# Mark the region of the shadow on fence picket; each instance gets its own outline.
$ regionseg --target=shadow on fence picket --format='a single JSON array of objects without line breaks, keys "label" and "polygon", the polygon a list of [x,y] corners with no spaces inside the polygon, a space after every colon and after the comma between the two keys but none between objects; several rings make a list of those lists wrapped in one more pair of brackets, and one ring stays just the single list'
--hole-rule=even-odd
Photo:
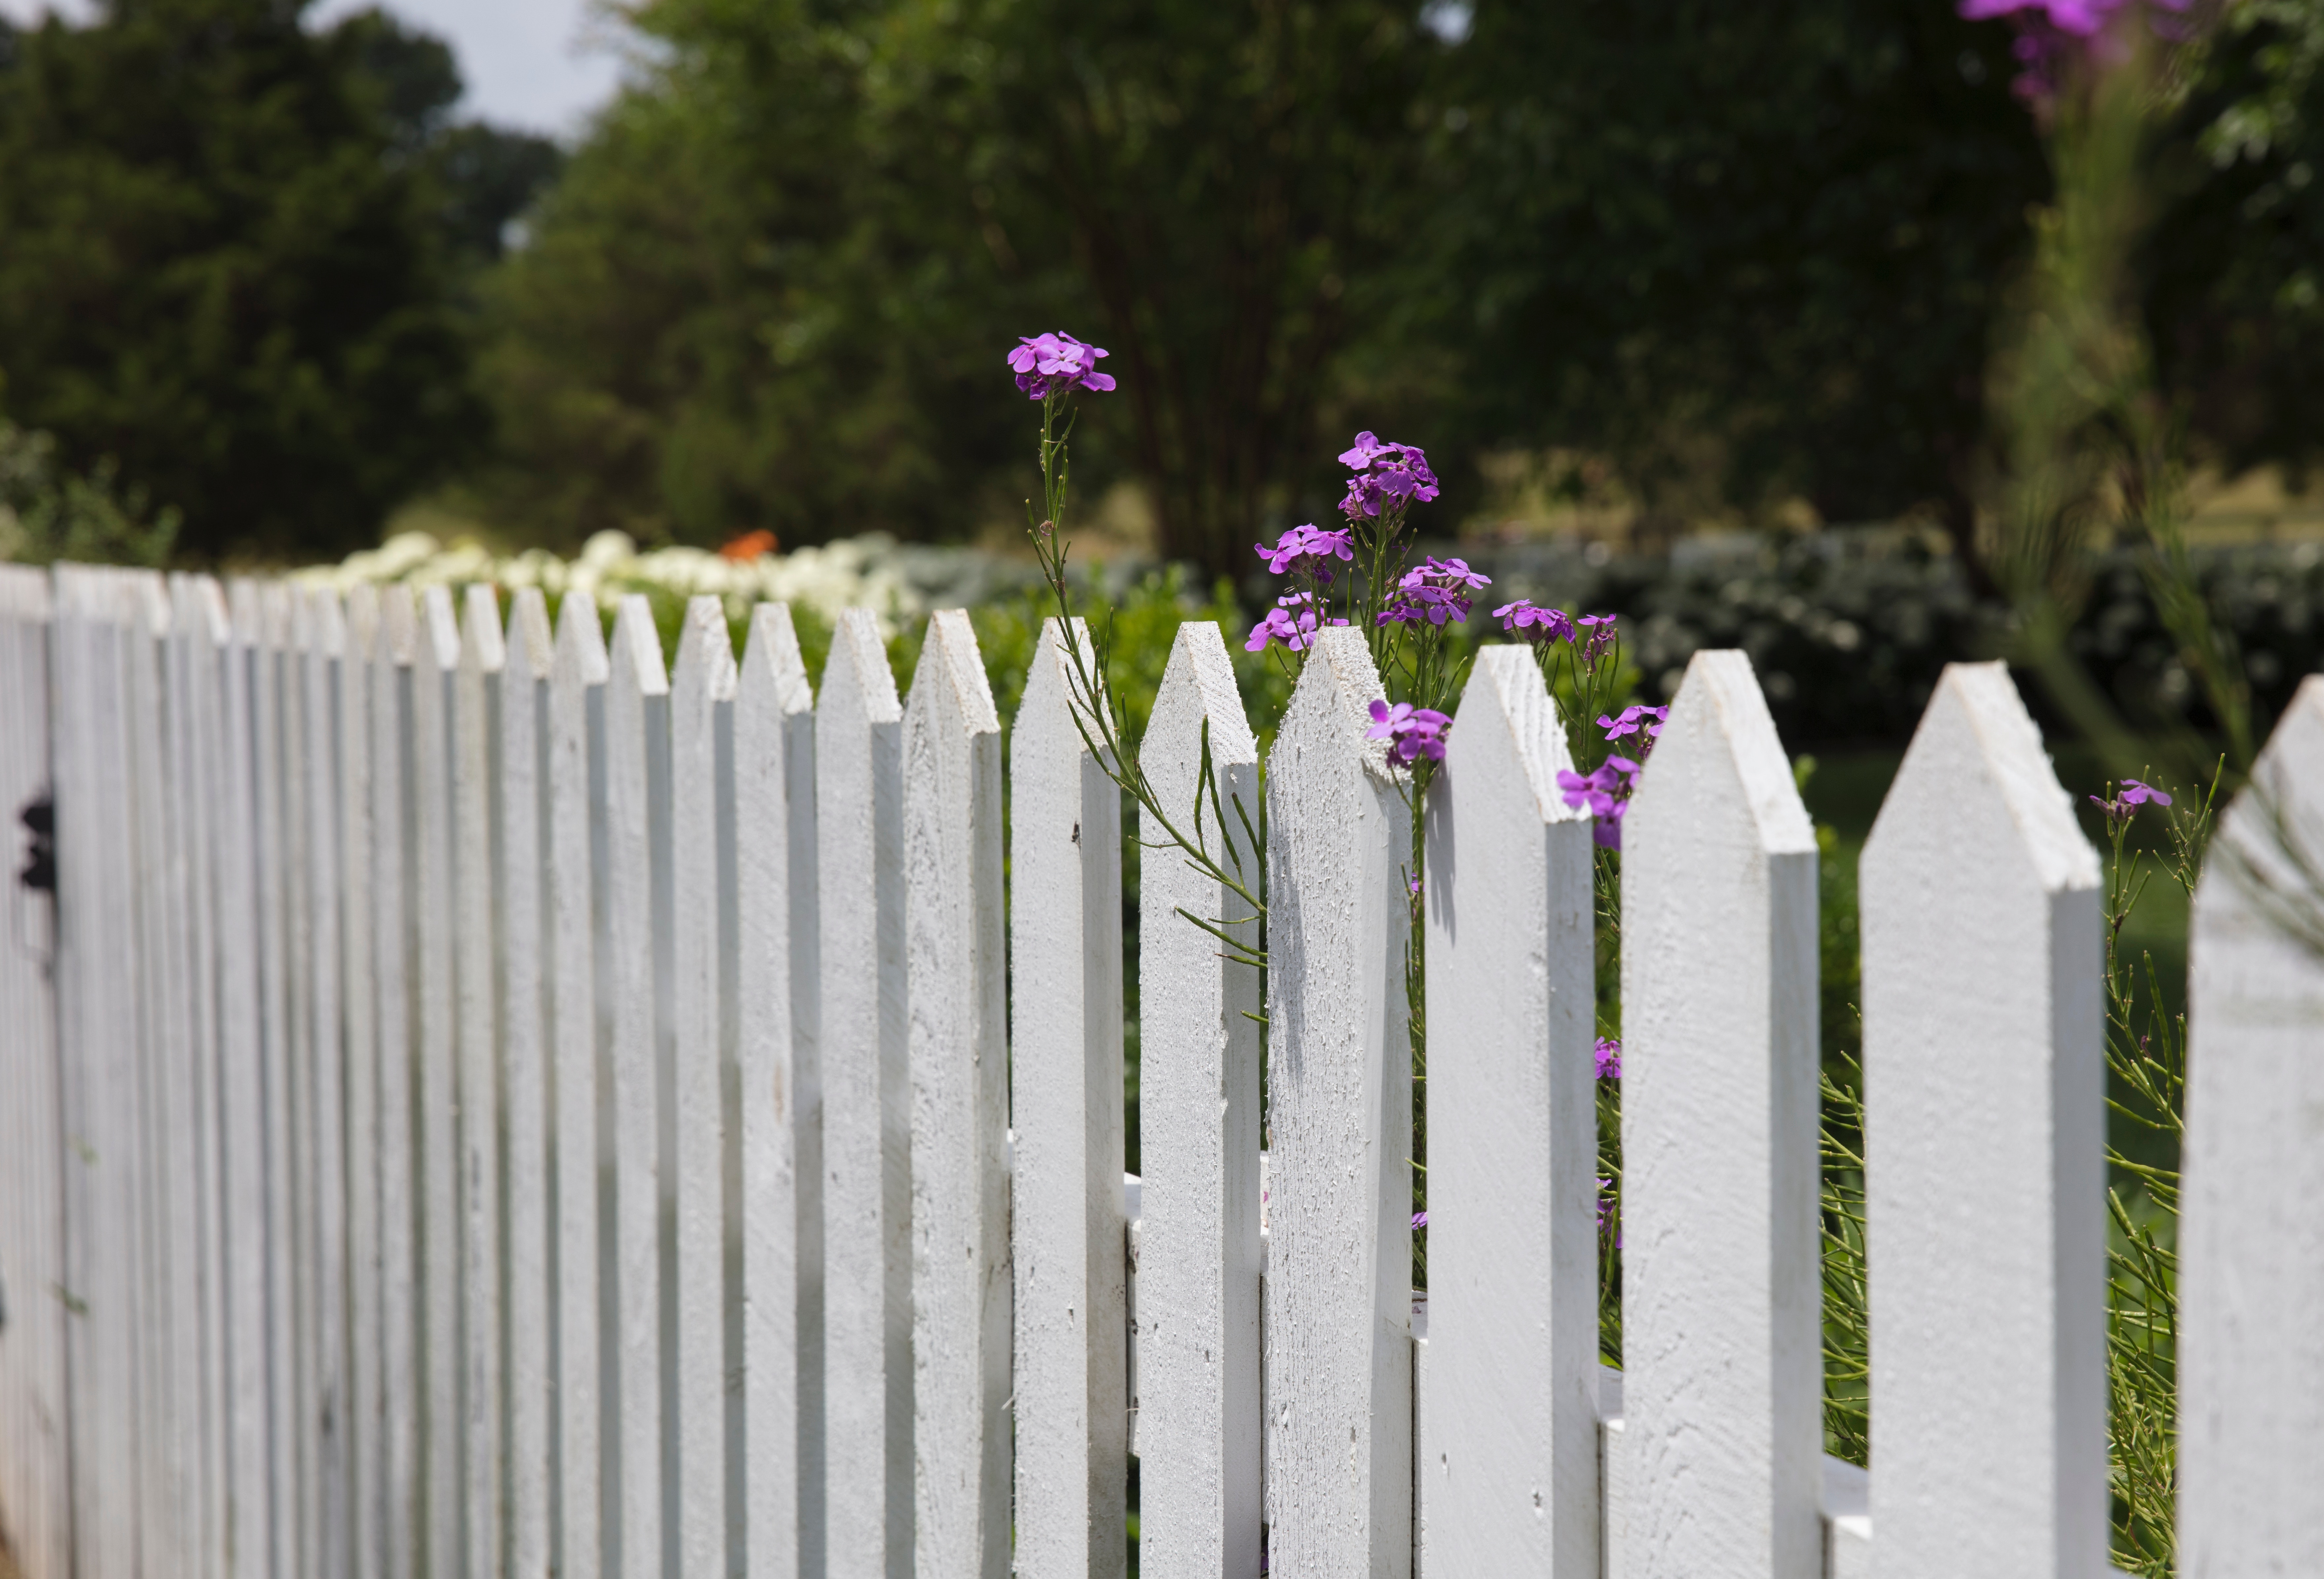
[{"label": "shadow on fence picket", "polygon": [[[0,979],[0,1510],[28,1579],[440,1575],[1106,1579],[1124,1574],[1127,1462],[1141,1454],[1141,1572],[1150,1575],[1778,1575],[2099,1573],[2107,1542],[2098,863],[2003,668],[1956,665],[1938,689],[1863,858],[1875,1457],[1871,1475],[1821,1455],[1816,1204],[1815,846],[1756,680],[1739,653],[1696,656],[1626,826],[1625,1375],[1597,1364],[1590,822],[1558,795],[1565,739],[1529,654],[1483,649],[1427,812],[1432,1290],[1408,1286],[1404,788],[1364,730],[1379,684],[1358,635],[1323,633],[1277,737],[1261,823],[1257,754],[1215,625],[1181,627],[1143,750],[1153,784],[1191,800],[1203,756],[1269,840],[1268,1114],[1260,1114],[1259,978],[1176,913],[1249,929],[1190,866],[1149,854],[1141,895],[1143,1180],[1123,1179],[1120,797],[1073,724],[1064,669],[1083,633],[1047,626],[1005,763],[1014,796],[1004,852],[1001,729],[966,618],[936,615],[905,701],[868,615],[843,619],[817,699],[785,609],[760,607],[738,657],[715,601],[696,600],[669,674],[645,604],[568,598],[554,631],[538,592],[315,589],[69,566],[0,570],[0,810],[54,798],[57,893],[12,886]],[[2324,1298],[2314,1198],[2324,1176],[2324,963],[2263,901],[2317,869],[2324,681],[2309,681],[2224,829],[2263,887],[2215,868],[2196,900],[2181,1543],[2197,1572],[2324,1571],[2324,1346],[2304,1313]]]}]

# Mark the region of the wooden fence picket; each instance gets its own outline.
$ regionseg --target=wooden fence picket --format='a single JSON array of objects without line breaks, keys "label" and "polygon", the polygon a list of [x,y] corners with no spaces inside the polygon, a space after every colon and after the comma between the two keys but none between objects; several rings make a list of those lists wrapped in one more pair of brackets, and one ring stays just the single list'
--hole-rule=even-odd
[{"label": "wooden fence picket", "polygon": [[656,863],[657,823],[668,809],[658,794],[667,785],[669,693],[659,642],[644,597],[624,596],[616,612],[605,697],[607,987],[612,1005],[610,1043],[613,1152],[616,1323],[613,1332],[618,1380],[618,1465],[621,1573],[652,1574],[665,1563],[664,1396],[659,1224],[664,1195],[658,978],[666,938]]},{"label": "wooden fence picket", "polygon": [[1428,975],[1429,1286],[1426,1386],[1420,1398],[1418,1474],[1426,1569],[1442,1574],[1521,1573],[1575,1579],[1598,1575],[1597,1386],[1592,847],[1590,815],[1563,803],[1556,775],[1572,767],[1563,731],[1530,651],[1500,645],[1479,652],[1427,809],[1425,904]]},{"label": "wooden fence picket", "polygon": [[550,757],[549,686],[554,646],[544,600],[537,587],[516,591],[509,610],[500,699],[499,766],[494,779],[498,849],[499,1049],[503,1086],[505,1244],[506,1572],[512,1579],[543,1579],[551,1571],[551,1422],[554,1397],[551,1296],[553,1186],[549,1170],[550,1087],[547,1043],[550,1020],[545,959],[551,849],[547,806]]},{"label": "wooden fence picket", "polygon": [[825,1181],[825,1505],[830,1579],[912,1579],[914,1569],[910,1101],[906,1052],[901,709],[876,623],[868,610],[847,610],[836,623],[815,718]]},{"label": "wooden fence picket", "polygon": [[495,596],[489,587],[472,583],[466,591],[456,636],[448,749],[452,864],[456,1214],[458,1224],[460,1461],[466,1573],[495,1575],[503,1571],[503,1505],[500,1191],[499,944],[495,897],[500,842],[494,804],[501,750],[499,711],[507,657]]},{"label": "wooden fence picket", "polygon": [[[1142,814],[1139,904],[1141,1206],[1137,1328],[1140,1364],[1135,1407],[1140,1468],[1140,1572],[1158,1579],[1258,1579],[1261,1567],[1259,1059],[1259,977],[1177,913],[1221,923],[1256,946],[1257,924],[1234,896],[1159,842],[1166,835]],[[1234,850],[1255,889],[1263,857],[1252,837],[1262,823],[1257,752],[1217,625],[1187,621],[1179,627],[1140,748],[1140,763],[1173,823],[1231,869]],[[1218,803],[1196,805],[1206,740]]]},{"label": "wooden fence picket", "polygon": [[2101,1051],[2099,866],[2003,664],[1948,666],[1888,793],[1861,859],[1868,1237],[1873,1375],[1871,1512],[1880,1573],[1915,1579],[1970,1572],[2081,1575],[2104,1571],[2107,1543],[2105,1357],[2104,1072]]},{"label": "wooden fence picket", "polygon": [[1623,831],[1623,1324],[1627,1527],[1616,1532],[1630,1579],[1674,1579],[1718,1572],[1801,1577],[1820,1569],[1821,1378],[1817,1216],[1817,846],[1748,659],[1736,651],[1695,654],[1637,789]]},{"label": "wooden fence picket", "polygon": [[2190,1024],[2179,1290],[2179,1565],[2185,1575],[2324,1573],[2324,1509],[2316,1493],[2315,1471],[2324,1460],[2324,1334],[2314,1316],[2324,1298],[2324,1226],[2314,1207],[2324,1189],[2324,1146],[2317,1125],[2324,1102],[2324,677],[2304,679],[2241,793],[2222,815],[2194,901],[2190,927]]},{"label": "wooden fence picket", "polygon": [[924,1579],[1001,1579],[1010,1570],[1011,1468],[1007,991],[1002,888],[1001,728],[972,628],[964,610],[941,610],[931,617],[904,715],[904,836],[911,1136],[912,1320],[915,1404],[917,1572]]},{"label": "wooden fence picket", "polygon": [[71,1547],[69,1395],[66,1389],[67,1308],[56,1290],[64,1287],[62,1170],[55,994],[49,973],[55,950],[53,896],[21,881],[32,848],[23,812],[51,791],[50,670],[51,597],[50,577],[27,566],[0,566],[0,818],[9,819],[8,948],[0,949],[0,1188],[10,1206],[0,1216],[0,1497],[19,1561],[32,1574],[64,1574]]},{"label": "wooden fence picket", "polygon": [[348,592],[342,610],[343,629],[334,682],[337,834],[340,849],[339,959],[344,1056],[345,1246],[346,1318],[346,1428],[347,1566],[351,1579],[378,1579],[382,1572],[381,1436],[378,1042],[374,943],[373,671],[380,618],[376,588],[360,584]]},{"label": "wooden fence picket", "polygon": [[720,862],[720,717],[735,694],[736,667],[721,599],[698,595],[687,604],[672,677],[669,703],[671,1012],[675,1222],[675,1430],[681,1574],[724,1574],[726,1556],[726,1394],[724,1211],[725,1136],[722,1113]]},{"label": "wooden fence picket", "polygon": [[741,1200],[742,1514],[747,1579],[792,1579],[822,1573],[823,1266],[822,1096],[816,1038],[816,739],[813,698],[787,606],[761,603],[754,611],[735,689],[733,766],[734,857],[724,891],[734,910],[734,958],[724,995],[735,1069]]},{"label": "wooden fence picket", "polygon": [[607,1440],[601,1421],[618,1394],[610,1383],[615,1344],[604,1298],[611,1268],[612,1213],[603,1210],[611,1155],[610,976],[605,868],[609,863],[604,698],[610,670],[601,617],[588,592],[574,592],[561,603],[549,696],[549,906],[551,1025],[556,1202],[557,1501],[554,1549],[561,1579],[597,1579],[618,1524],[605,1472],[606,1456],[617,1445]]},{"label": "wooden fence picket", "polygon": [[1367,741],[1368,705],[1384,691],[1361,632],[1334,628],[1318,633],[1277,735],[1268,785],[1270,1227],[1268,1275],[1268,1385],[1299,1405],[1278,1409],[1268,1468],[1274,1513],[1269,1571],[1303,1579],[1361,1573],[1389,1579],[1409,1573],[1411,1557],[1410,1089],[1403,973],[1407,931],[1408,812],[1380,743]]},{"label": "wooden fence picket", "polygon": [[1123,1207],[1124,1099],[1120,792],[1077,729],[1068,664],[1091,664],[1087,630],[1045,620],[1010,744],[1012,995],[1019,1009],[1013,1021],[1014,1209],[1017,1571],[1034,1579],[1116,1579],[1127,1571],[1126,1509],[1128,1441],[1125,1222]]}]

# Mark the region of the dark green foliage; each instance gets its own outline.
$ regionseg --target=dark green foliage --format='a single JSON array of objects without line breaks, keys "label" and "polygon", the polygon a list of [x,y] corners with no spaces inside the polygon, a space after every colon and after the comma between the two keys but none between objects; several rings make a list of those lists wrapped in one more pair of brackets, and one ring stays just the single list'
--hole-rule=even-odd
[{"label": "dark green foliage", "polygon": [[115,0],[87,28],[54,22],[12,36],[0,61],[0,408],[25,427],[54,434],[65,464],[85,473],[112,463],[127,483],[184,512],[180,548],[203,561],[244,553],[318,557],[371,543],[386,510],[476,452],[488,426],[468,382],[465,332],[454,303],[456,252],[517,184],[496,170],[483,193],[452,190],[434,165],[437,121],[459,87],[442,47],[364,15],[319,38],[303,29],[300,0]]}]

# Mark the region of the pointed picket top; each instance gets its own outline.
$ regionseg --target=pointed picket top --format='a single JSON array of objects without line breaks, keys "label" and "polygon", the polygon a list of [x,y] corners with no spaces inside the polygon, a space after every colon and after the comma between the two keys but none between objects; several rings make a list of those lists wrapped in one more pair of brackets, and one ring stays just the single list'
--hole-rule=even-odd
[{"label": "pointed picket top", "polygon": [[1001,1579],[1010,1570],[1011,1469],[1007,1031],[1001,867],[1000,722],[966,612],[954,609],[931,616],[904,715],[904,861],[911,1134],[912,1293],[916,1411],[916,1571],[933,1579]]},{"label": "pointed picket top", "polygon": [[480,583],[472,583],[465,589],[462,609],[459,664],[486,675],[501,673],[507,666],[507,652],[497,599],[492,587]]},{"label": "pointed picket top", "polygon": [[45,621],[51,618],[52,603],[51,575],[43,570],[25,565],[0,565],[0,612],[10,618],[28,621]]},{"label": "pointed picket top", "polygon": [[1694,654],[1622,823],[1623,1164],[1618,1209],[1623,1237],[1627,1528],[1608,1531],[1629,1554],[1654,1553],[1653,1574],[1812,1572],[1817,1561],[1821,1462],[1818,1243],[1816,843],[1763,696],[1742,652],[1707,650]]},{"label": "pointed picket top", "polygon": [[377,635],[381,662],[390,666],[409,666],[417,661],[420,635],[418,603],[409,584],[389,583],[379,588],[379,620]]},{"label": "pointed picket top", "polygon": [[505,666],[508,673],[538,681],[547,679],[552,672],[555,657],[555,639],[547,611],[546,601],[539,587],[521,587],[512,592],[505,639]]},{"label": "pointed picket top", "polygon": [[1410,1073],[1404,974],[1408,922],[1409,814],[1382,741],[1368,739],[1370,702],[1384,693],[1362,632],[1340,627],[1318,632],[1276,740],[1268,776],[1271,1202],[1267,1314],[1269,1385],[1303,1402],[1275,1419],[1267,1477],[1276,1518],[1270,1547],[1274,1571],[1304,1579],[1346,1574],[1408,1574],[1411,1558]]},{"label": "pointed picket top", "polygon": [[592,595],[585,591],[568,592],[560,602],[552,666],[553,673],[562,679],[583,686],[605,684],[610,675],[610,659],[601,616]]},{"label": "pointed picket top", "polygon": [[426,587],[419,596],[415,660],[444,674],[456,671],[459,666],[461,643],[459,623],[449,587],[438,584]]},{"label": "pointed picket top", "polygon": [[689,691],[713,702],[733,699],[738,668],[721,598],[698,594],[688,599],[671,682],[682,703]]},{"label": "pointed picket top", "polygon": [[1888,793],[1861,859],[1868,1267],[1874,1395],[1870,1508],[1881,1572],[1907,1579],[1975,1572],[2079,1574],[2102,1572],[2107,1548],[2103,1073],[2098,857],[2081,833],[2004,665],[1948,666]]},{"label": "pointed picket top", "polygon": [[327,585],[308,588],[307,596],[310,650],[328,660],[345,659],[349,651],[348,611],[338,592]]},{"label": "pointed picket top", "polygon": [[776,711],[785,718],[811,712],[816,703],[788,605],[763,601],[754,607],[740,671],[748,680],[738,677],[738,699],[753,694],[770,700]]},{"label": "pointed picket top", "polygon": [[914,1519],[909,1084],[903,929],[901,710],[874,616],[853,608],[841,613],[823,676],[815,721],[817,886],[820,930],[820,1029],[824,1098],[825,1515],[840,1576],[875,1575],[911,1570]]},{"label": "pointed picket top", "polygon": [[1572,768],[1565,735],[1531,650],[1494,645],[1478,652],[1428,803],[1425,902],[1428,969],[1429,1327],[1418,1485],[1427,1569],[1594,1579],[1599,1571],[1597,1256],[1592,849],[1589,812],[1564,804],[1556,775]]},{"label": "pointed picket top", "polygon": [[346,656],[365,664],[374,661],[383,613],[382,597],[378,586],[364,582],[350,589],[345,600]]},{"label": "pointed picket top", "polygon": [[1127,1398],[1123,1205],[1124,1102],[1120,793],[1076,725],[1078,688],[1068,666],[1091,663],[1091,637],[1078,619],[1068,629],[1054,617],[1045,620],[1010,744],[1012,992],[1020,1007],[1012,1025],[1014,1157],[1012,1248],[1016,1290],[1017,1571],[1028,1578],[1118,1576],[1126,1570]]},{"label": "pointed picket top", "polygon": [[[1213,922],[1244,923],[1248,907],[1172,849],[1152,848],[1167,835],[1141,811],[1138,835],[1145,844],[1139,890],[1142,1187],[1137,1319],[1136,1444],[1140,1458],[1140,1569],[1163,1579],[1202,1574],[1258,1579],[1262,1550],[1259,1367],[1259,1045],[1258,971],[1228,959],[1218,941],[1183,918],[1180,910]],[[1255,892],[1261,869],[1236,805],[1255,832],[1261,823],[1256,749],[1219,626],[1190,621],[1180,624],[1139,748],[1139,764],[1172,824],[1232,870],[1230,840]],[[1196,812],[1205,730],[1225,829],[1207,803]],[[1256,924],[1232,928],[1257,945]]]},{"label": "pointed picket top", "polygon": [[2315,1466],[2324,1460],[2324,1333],[2315,1317],[2324,1300],[2324,1223],[2314,1207],[2324,1192],[2324,1152],[2316,1124],[2324,1098],[2324,676],[2304,679],[2254,767],[2250,783],[2222,815],[2193,904],[2190,929],[2190,1034],[2180,1231],[2178,1536],[2180,1572],[2190,1574],[2324,1573],[2324,1510],[2315,1493]]},{"label": "pointed picket top", "polygon": [[261,584],[261,616],[263,644],[272,651],[290,650],[295,641],[296,599],[291,586],[286,582],[270,579]]}]

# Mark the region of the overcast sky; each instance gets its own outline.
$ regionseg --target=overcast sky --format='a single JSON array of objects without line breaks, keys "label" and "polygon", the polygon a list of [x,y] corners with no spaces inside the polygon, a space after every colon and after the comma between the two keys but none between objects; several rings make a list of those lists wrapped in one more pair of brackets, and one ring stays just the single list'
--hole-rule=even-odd
[{"label": "overcast sky", "polygon": [[[594,18],[588,0],[392,0],[381,8],[451,41],[468,92],[460,112],[520,128],[571,136],[589,112],[612,96],[621,68],[607,24]],[[53,8],[69,18],[85,18],[94,8],[84,0],[0,0],[0,14],[23,23]],[[374,0],[321,0],[309,14],[310,23],[320,26],[369,5]]]}]

